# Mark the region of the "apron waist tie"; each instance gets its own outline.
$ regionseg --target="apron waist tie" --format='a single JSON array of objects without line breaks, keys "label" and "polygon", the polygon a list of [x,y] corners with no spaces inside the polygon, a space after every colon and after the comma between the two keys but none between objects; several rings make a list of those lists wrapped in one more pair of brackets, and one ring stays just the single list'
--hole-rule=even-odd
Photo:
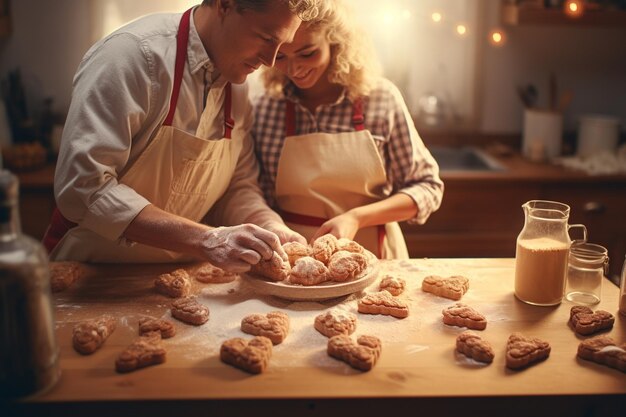
[{"label": "apron waist tie", "polygon": [[[328,219],[305,215],[286,211],[278,210],[279,215],[283,218],[284,221],[304,226],[321,227]],[[375,226],[377,229],[378,251],[377,255],[379,259],[383,259],[383,246],[386,233],[385,224]]]},{"label": "apron waist tie", "polygon": [[42,242],[48,253],[50,254],[67,232],[78,225],[66,219],[56,207],[53,212],[50,224],[44,235]]}]

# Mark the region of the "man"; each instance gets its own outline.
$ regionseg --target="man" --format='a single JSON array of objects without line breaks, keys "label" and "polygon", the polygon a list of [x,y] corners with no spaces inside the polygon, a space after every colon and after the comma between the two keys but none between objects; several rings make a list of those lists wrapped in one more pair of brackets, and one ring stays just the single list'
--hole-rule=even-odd
[{"label": "man", "polygon": [[[278,215],[267,207],[256,182],[258,171],[249,134],[252,118],[246,85],[241,85],[247,76],[262,65],[273,66],[278,47],[291,41],[302,20],[316,16],[314,0],[204,0],[201,5],[183,14],[161,14],[144,17],[118,30],[92,47],[85,56],[75,76],[72,101],[67,118],[55,175],[55,195],[58,206],[44,240],[52,260],[72,260],[96,262],[166,262],[203,259],[232,272],[243,272],[262,259],[270,259],[274,250],[284,255],[279,241],[305,240],[286,227]],[[213,228],[202,223],[230,226]]]}]

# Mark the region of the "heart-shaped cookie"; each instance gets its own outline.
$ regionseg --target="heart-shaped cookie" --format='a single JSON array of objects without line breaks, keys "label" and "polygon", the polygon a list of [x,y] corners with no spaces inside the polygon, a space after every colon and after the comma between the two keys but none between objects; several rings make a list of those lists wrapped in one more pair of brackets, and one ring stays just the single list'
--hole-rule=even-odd
[{"label": "heart-shaped cookie", "polygon": [[549,343],[537,338],[528,338],[519,333],[512,333],[507,341],[506,352],[506,366],[511,369],[520,369],[548,358],[551,348]]},{"label": "heart-shaped cookie", "polygon": [[460,300],[462,296],[466,293],[469,288],[469,279],[463,276],[457,276],[443,277],[434,275],[425,277],[422,282],[422,290],[425,292],[429,292],[438,296],[456,300]]},{"label": "heart-shaped cookie", "polygon": [[220,354],[220,358],[223,362],[236,367],[250,373],[258,374],[264,371],[268,364],[272,353],[272,343],[270,339],[262,336],[256,336],[249,341],[239,338],[235,338],[227,340],[221,345]]},{"label": "heart-shaped cookie", "polygon": [[87,267],[81,263],[73,261],[62,261],[58,262],[49,262],[51,292],[60,292],[70,287],[78,280],[87,275]]},{"label": "heart-shaped cookie", "polygon": [[283,281],[288,278],[291,268],[288,260],[282,259],[277,252],[273,252],[272,257],[268,260],[263,259],[255,265],[251,266],[250,272],[270,279],[273,281]]},{"label": "heart-shaped cookie", "polygon": [[120,373],[125,373],[149,366],[164,363],[166,360],[166,352],[161,343],[161,335],[156,332],[152,332],[146,335],[141,336],[132,343],[123,351],[119,354],[115,362],[116,371]]},{"label": "heart-shaped cookie", "polygon": [[443,316],[443,322],[448,325],[463,327],[476,330],[484,330],[487,325],[487,320],[484,316],[469,306],[461,303],[457,303],[444,309],[442,312]]},{"label": "heart-shaped cookie", "polygon": [[350,335],[356,330],[357,317],[350,312],[337,309],[332,309],[315,317],[314,328],[327,337],[332,337],[338,335]]},{"label": "heart-shaped cookie", "polygon": [[614,316],[608,312],[600,310],[593,312],[589,307],[583,306],[575,306],[571,308],[570,315],[570,323],[577,334],[588,335],[604,330],[612,329],[615,320]]},{"label": "heart-shaped cookie", "polygon": [[379,285],[379,291],[386,291],[390,293],[395,296],[399,295],[405,290],[406,286],[406,282],[404,279],[387,275],[381,281]]},{"label": "heart-shaped cookie", "polygon": [[116,328],[117,320],[113,317],[109,315],[103,315],[94,319],[82,321],[76,324],[73,328],[73,335],[72,340],[74,349],[78,352],[84,355],[88,355],[93,353],[98,350]]},{"label": "heart-shaped cookie", "polygon": [[370,293],[366,295],[358,301],[358,312],[368,314],[375,314],[390,315],[397,318],[406,318],[409,314],[409,308],[407,303],[385,291],[379,291],[381,292]]},{"label": "heart-shaped cookie", "polygon": [[456,347],[458,351],[471,358],[479,362],[490,363],[493,361],[495,354],[490,344],[479,336],[469,331],[465,331],[458,336],[456,340]]},{"label": "heart-shaped cookie", "polygon": [[237,274],[226,271],[211,264],[207,262],[202,264],[194,270],[191,274],[198,282],[205,283],[211,283],[215,284],[220,283],[228,283],[233,281],[237,278]]},{"label": "heart-shaped cookie", "polygon": [[156,332],[159,333],[162,339],[171,338],[176,334],[176,330],[174,326],[171,322],[167,320],[154,318],[150,317],[143,317],[139,319],[139,332],[140,336],[146,335],[152,332]]},{"label": "heart-shaped cookie", "polygon": [[272,311],[265,315],[259,314],[252,314],[243,318],[241,324],[241,330],[246,333],[257,336],[264,336],[271,340],[274,345],[279,344],[286,338],[289,330],[289,317],[285,313],[278,311]]},{"label": "heart-shaped cookie", "polygon": [[337,359],[344,361],[354,368],[364,371],[368,371],[372,369],[380,356],[382,349],[382,342],[376,337],[363,335],[358,338],[356,344],[352,340],[349,336],[343,335],[338,335],[330,338],[327,345],[327,351],[328,355]]},{"label": "heart-shaped cookie", "polygon": [[209,308],[198,302],[195,297],[184,297],[186,298],[181,298],[175,301],[171,304],[171,313],[174,318],[186,323],[198,326],[204,324],[209,318]]},{"label": "heart-shaped cookie", "polygon": [[583,359],[591,361],[617,369],[622,372],[626,372],[626,342],[618,346],[612,338],[605,335],[595,337],[585,340],[579,344],[577,355]]},{"label": "heart-shaped cookie", "polygon": [[366,256],[360,253],[355,253],[347,251],[336,251],[331,257],[328,263],[329,277],[330,280],[340,282],[344,282],[355,278],[364,271],[367,266],[368,261]]},{"label": "heart-shaped cookie", "polygon": [[187,271],[183,269],[178,269],[171,272],[160,275],[154,282],[156,291],[164,295],[174,298],[185,297],[190,293],[191,287]]}]

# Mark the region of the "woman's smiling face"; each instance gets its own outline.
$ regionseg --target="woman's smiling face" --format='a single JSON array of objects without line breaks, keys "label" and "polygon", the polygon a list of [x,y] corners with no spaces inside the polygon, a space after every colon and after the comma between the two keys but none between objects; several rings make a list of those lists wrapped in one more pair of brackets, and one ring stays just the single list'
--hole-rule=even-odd
[{"label": "woman's smiling face", "polygon": [[297,31],[292,43],[282,45],[276,57],[275,65],[277,69],[290,79],[299,89],[307,89],[316,85],[320,79],[327,71],[329,67],[331,59],[331,48],[324,31],[314,25],[309,25],[303,24]]}]

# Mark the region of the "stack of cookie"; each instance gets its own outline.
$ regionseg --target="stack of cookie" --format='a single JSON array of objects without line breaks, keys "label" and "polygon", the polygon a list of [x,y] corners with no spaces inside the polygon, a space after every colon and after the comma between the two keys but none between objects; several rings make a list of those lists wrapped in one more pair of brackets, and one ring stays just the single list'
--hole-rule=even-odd
[{"label": "stack of cookie", "polygon": [[290,284],[308,286],[318,285],[328,281],[337,282],[344,282],[356,279],[366,270],[369,260],[363,247],[356,242],[345,238],[339,239],[329,233],[318,238],[310,246],[295,242],[286,243],[283,247],[289,259],[282,259],[276,252],[271,260],[264,260],[252,267],[251,272],[275,281],[279,281]]}]

